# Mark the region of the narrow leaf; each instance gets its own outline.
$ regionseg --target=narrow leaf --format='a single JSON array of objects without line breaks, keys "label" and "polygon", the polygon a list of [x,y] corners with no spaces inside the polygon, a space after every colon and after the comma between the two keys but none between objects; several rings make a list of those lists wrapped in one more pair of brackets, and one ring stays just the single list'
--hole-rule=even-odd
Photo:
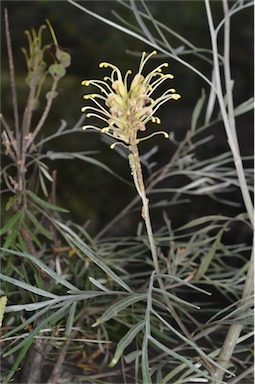
[{"label": "narrow leaf", "polygon": [[26,253],[24,253],[16,251],[3,248],[0,248],[2,250],[15,255],[23,257],[29,260],[35,264],[41,269],[47,273],[50,276],[58,283],[64,286],[70,290],[73,291],[77,292],[78,290],[77,288],[62,277],[60,276],[40,260],[33,256]]},{"label": "narrow leaf", "polygon": [[195,106],[192,114],[191,123],[191,132],[194,132],[196,128],[198,119],[201,113],[202,108],[204,104],[205,98],[206,97],[204,89],[202,89],[202,93],[200,99],[199,98]]},{"label": "narrow leaf", "polygon": [[254,107],[254,98],[252,97],[235,108],[234,113],[235,116],[238,116],[247,112],[253,109]]},{"label": "narrow leaf", "polygon": [[28,304],[12,305],[6,307],[6,313],[17,312],[24,311],[22,310],[31,311],[35,311],[41,308],[45,307],[49,305],[53,305],[59,301],[58,297],[57,299],[46,300],[41,302],[32,303]]},{"label": "narrow leaf", "polygon": [[20,194],[17,194],[15,195],[11,198],[9,199],[7,203],[5,208],[7,212],[9,209],[10,209],[17,199],[21,198]]},{"label": "narrow leaf", "polygon": [[1,236],[5,233],[16,224],[16,223],[20,218],[22,213],[23,212],[19,210],[19,211],[16,212],[7,222],[0,230],[0,236]]},{"label": "narrow leaf", "polygon": [[132,293],[132,291],[126,283],[114,272],[104,263],[93,254],[89,249],[83,242],[79,241],[67,233],[66,235],[68,238],[78,249],[84,253],[109,276],[126,290],[131,293]]},{"label": "narrow leaf", "polygon": [[66,213],[70,211],[55,205],[49,203],[43,200],[37,196],[37,195],[30,191],[27,191],[28,194],[34,201],[36,203],[44,208],[46,208],[55,211],[62,212]]},{"label": "narrow leaf", "polygon": [[67,322],[66,327],[66,336],[69,337],[71,333],[73,328],[74,320],[75,315],[77,306],[77,301],[75,301],[71,306],[69,313]]},{"label": "narrow leaf", "polygon": [[110,292],[107,288],[102,285],[102,284],[92,277],[89,277],[89,279],[93,285],[94,285],[101,290],[106,292]]},{"label": "narrow leaf", "polygon": [[172,299],[173,300],[181,304],[183,304],[191,307],[196,309],[200,309],[200,307],[192,303],[182,299],[175,295],[170,293],[171,292],[166,291],[162,291],[161,289],[153,287],[153,291],[158,293],[162,295],[162,298],[165,295]]},{"label": "narrow leaf", "polygon": [[218,234],[215,241],[214,242],[211,246],[208,252],[202,257],[200,265],[194,278],[194,280],[195,282],[201,280],[199,279],[205,275],[212,260],[216,252],[219,247],[221,242],[221,238],[225,230],[225,228],[223,228]]},{"label": "narrow leaf", "polygon": [[40,233],[46,237],[50,240],[52,239],[52,236],[50,232],[39,222],[31,211],[27,211],[27,214],[30,219],[36,228],[38,229],[39,233]]},{"label": "narrow leaf", "polygon": [[11,355],[18,350],[28,343],[32,340],[34,340],[34,338],[40,330],[44,328],[47,324],[49,324],[53,321],[57,321],[64,316],[64,315],[66,311],[70,305],[70,303],[67,303],[57,311],[47,317],[41,322],[39,324],[29,335],[28,337],[8,351],[4,356],[5,357]]},{"label": "narrow leaf", "polygon": [[135,360],[142,355],[142,350],[137,350],[135,351],[134,351],[125,356],[124,357],[125,360],[127,364],[129,364],[133,361]]},{"label": "narrow leaf", "polygon": [[7,276],[0,273],[0,279],[4,281],[8,282],[12,284],[28,291],[44,297],[55,298],[57,298],[57,295],[33,286],[29,284],[25,283],[21,281]]},{"label": "narrow leaf", "polygon": [[128,297],[118,301],[118,302],[109,307],[105,312],[92,326],[93,327],[94,327],[102,323],[107,321],[118,314],[118,312],[119,312],[133,304],[146,298],[148,296],[145,294],[135,294],[133,295]]},{"label": "narrow leaf", "polygon": [[137,334],[141,331],[145,324],[145,322],[144,320],[133,326],[119,342],[118,344],[113,358],[109,365],[111,367],[112,367],[117,364],[118,361],[127,346],[133,341]]},{"label": "narrow leaf", "polygon": [[167,347],[151,336],[149,336],[150,341],[157,347],[169,356],[170,356],[177,360],[178,362],[178,360],[184,363],[190,368],[194,371],[198,373],[203,377],[204,377],[210,381],[211,381],[212,378],[204,371],[203,371],[197,367],[197,365],[192,363],[192,362],[183,356],[177,353],[171,349]]}]

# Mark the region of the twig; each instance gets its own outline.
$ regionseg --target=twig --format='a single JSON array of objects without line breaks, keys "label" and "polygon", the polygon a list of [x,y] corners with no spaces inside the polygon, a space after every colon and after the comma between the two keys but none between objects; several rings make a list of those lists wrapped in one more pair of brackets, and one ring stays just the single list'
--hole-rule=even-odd
[{"label": "twig", "polygon": [[10,78],[11,84],[12,100],[14,115],[15,125],[16,139],[18,143],[19,141],[19,135],[20,137],[19,128],[19,119],[18,110],[17,95],[15,77],[15,70],[14,66],[12,50],[10,33],[9,28],[8,12],[7,9],[4,9],[5,19],[5,27],[6,37],[8,56],[9,62]]},{"label": "twig", "polygon": [[19,152],[18,150],[17,143],[16,139],[15,139],[11,130],[3,115],[0,112],[0,120],[2,123],[6,131],[8,136],[9,136],[11,146],[12,146],[16,154],[16,158],[14,159],[13,157],[13,160],[17,160]]},{"label": "twig", "polygon": [[28,149],[31,143],[32,143],[44,124],[47,117],[51,108],[53,99],[54,99],[57,86],[59,79],[58,77],[55,77],[53,82],[51,90],[48,94],[49,95],[48,97],[46,106],[42,115],[38,123],[30,137],[28,138],[26,142],[25,149],[26,151]]},{"label": "twig", "polygon": [[228,382],[228,384],[240,384],[243,379],[250,374],[252,374],[254,371],[254,365],[252,365],[248,368],[235,378]]}]

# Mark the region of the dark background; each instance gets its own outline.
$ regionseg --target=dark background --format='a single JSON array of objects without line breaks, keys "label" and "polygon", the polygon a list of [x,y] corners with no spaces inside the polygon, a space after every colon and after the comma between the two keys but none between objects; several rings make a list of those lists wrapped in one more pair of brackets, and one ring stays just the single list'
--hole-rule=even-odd
[{"label": "dark background", "polygon": [[[99,21],[65,1],[1,1],[1,8],[2,21],[4,8],[8,9],[10,27],[15,64],[20,117],[24,107],[28,90],[24,80],[26,73],[26,66],[21,47],[28,47],[24,30],[32,28],[38,29],[47,17],[53,26],[60,45],[72,55],[72,64],[67,70],[67,76],[59,83],[59,94],[43,129],[42,136],[56,131],[60,125],[60,120],[65,119],[71,128],[81,116],[80,108],[84,105],[82,97],[86,90],[81,85],[81,80],[106,76],[105,72],[97,67],[101,61],[109,61],[120,67],[124,74],[129,67],[134,73],[140,59],[127,53],[127,50],[138,52],[145,50],[150,52],[152,48],[137,40]],[[57,204],[70,210],[70,219],[82,224],[89,220],[91,231],[95,233],[121,210],[136,194],[135,190],[95,166],[76,160],[49,162],[50,169],[57,169]],[[177,140],[181,140],[189,128],[193,109],[201,93],[202,87],[209,94],[209,86],[193,72],[170,58],[170,71],[175,77],[171,84],[182,96],[181,101],[168,103],[158,114],[162,120],[161,129],[169,132],[174,131]],[[204,1],[148,1],[146,3],[154,17],[184,36],[198,47],[210,48],[210,39],[205,10]],[[236,106],[253,96],[253,13],[251,7],[232,17],[232,36],[231,47],[232,73],[235,80],[234,96]],[[127,161],[109,148],[100,135],[81,132],[51,142],[43,150],[67,151],[77,151],[98,150],[97,158],[123,177],[131,181],[130,172]],[[216,203],[205,197],[194,197],[189,204],[168,208],[174,226],[185,223],[191,218],[204,215],[221,213],[233,216],[243,210]],[[6,47],[2,22],[2,112],[10,124],[13,122]],[[116,21],[111,11],[113,10],[130,22],[134,23],[134,16],[116,1],[81,1],[80,3],[94,12]],[[224,129],[221,123],[207,131],[204,135],[214,134],[215,138],[202,150],[198,151],[197,156],[200,160],[228,151]],[[236,119],[242,155],[251,155],[253,151],[253,113],[248,113]],[[153,159],[161,165],[167,162],[176,149],[174,144],[158,136],[140,146],[141,153],[156,145],[160,147]],[[136,211],[124,220],[113,233],[128,233],[135,231],[136,221],[140,215]],[[184,57],[192,64],[209,76],[211,72],[210,65],[193,57]],[[222,6],[220,1],[212,1],[215,24],[222,19]],[[161,213],[154,213],[157,227],[161,221]],[[180,44],[168,34],[170,43],[175,47]],[[35,116],[35,124],[40,116],[40,108]],[[221,47],[223,34],[219,34],[219,42]],[[40,107],[44,106],[44,95],[40,101]],[[241,201],[238,192],[236,198]]]}]

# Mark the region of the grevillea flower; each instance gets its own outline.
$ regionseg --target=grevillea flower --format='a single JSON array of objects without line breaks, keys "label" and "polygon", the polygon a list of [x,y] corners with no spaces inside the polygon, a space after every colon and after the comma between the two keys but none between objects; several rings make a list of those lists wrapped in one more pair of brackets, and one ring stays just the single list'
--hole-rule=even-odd
[{"label": "grevillea flower", "polygon": [[[133,72],[129,69],[123,78],[120,70],[114,65],[109,63],[103,62],[98,66],[101,68],[112,68],[111,77],[106,76],[103,80],[84,80],[81,84],[86,86],[93,85],[99,89],[101,93],[93,93],[84,95],[84,100],[90,100],[93,102],[92,106],[86,106],[81,109],[86,113],[86,118],[95,117],[103,121],[106,125],[100,131],[118,140],[110,147],[112,148],[117,144],[129,145],[132,139],[137,143],[159,133],[163,134],[168,137],[167,133],[162,131],[158,131],[148,136],[137,138],[138,131],[146,131],[146,125],[149,121],[160,124],[160,119],[154,115],[160,106],[170,99],[177,100],[181,97],[173,88],[166,90],[162,95],[155,99],[153,97],[154,92],[166,79],[173,79],[173,75],[163,73],[161,68],[168,67],[168,63],[164,63],[158,66],[145,76],[142,73],[146,62],[158,52],[154,51],[148,55],[143,52],[137,74],[133,78],[129,86],[128,81],[129,76]],[[100,129],[92,125],[85,125],[82,129],[92,128],[100,130]]]}]

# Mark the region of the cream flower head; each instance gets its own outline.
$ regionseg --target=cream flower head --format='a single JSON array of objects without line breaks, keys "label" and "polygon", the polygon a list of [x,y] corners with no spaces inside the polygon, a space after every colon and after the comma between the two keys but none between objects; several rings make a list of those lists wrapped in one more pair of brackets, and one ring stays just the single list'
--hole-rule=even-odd
[{"label": "cream flower head", "polygon": [[[168,79],[173,79],[173,74],[163,74],[162,69],[168,67],[168,63],[163,63],[144,76],[142,72],[146,63],[153,55],[158,53],[154,51],[148,55],[143,52],[137,74],[133,78],[129,86],[128,83],[128,78],[132,71],[128,70],[123,78],[120,70],[114,65],[109,63],[103,62],[98,66],[101,68],[112,68],[111,77],[106,76],[103,80],[84,80],[81,84],[86,86],[93,85],[102,92],[83,95],[85,100],[92,100],[93,106],[86,106],[82,108],[82,112],[86,112],[86,118],[95,117],[103,121],[107,125],[100,131],[114,138],[118,141],[111,146],[112,148],[117,144],[122,144],[129,146],[131,138],[135,138],[136,144],[156,134],[163,134],[168,137],[166,132],[159,131],[155,132],[151,135],[140,138],[137,138],[138,131],[145,131],[147,122],[151,121],[160,125],[160,119],[154,115],[160,106],[170,99],[177,100],[181,97],[173,88],[167,90],[162,95],[155,99],[152,96],[154,92],[162,83]],[[84,125],[83,130],[89,128],[100,129],[92,125]]]}]

